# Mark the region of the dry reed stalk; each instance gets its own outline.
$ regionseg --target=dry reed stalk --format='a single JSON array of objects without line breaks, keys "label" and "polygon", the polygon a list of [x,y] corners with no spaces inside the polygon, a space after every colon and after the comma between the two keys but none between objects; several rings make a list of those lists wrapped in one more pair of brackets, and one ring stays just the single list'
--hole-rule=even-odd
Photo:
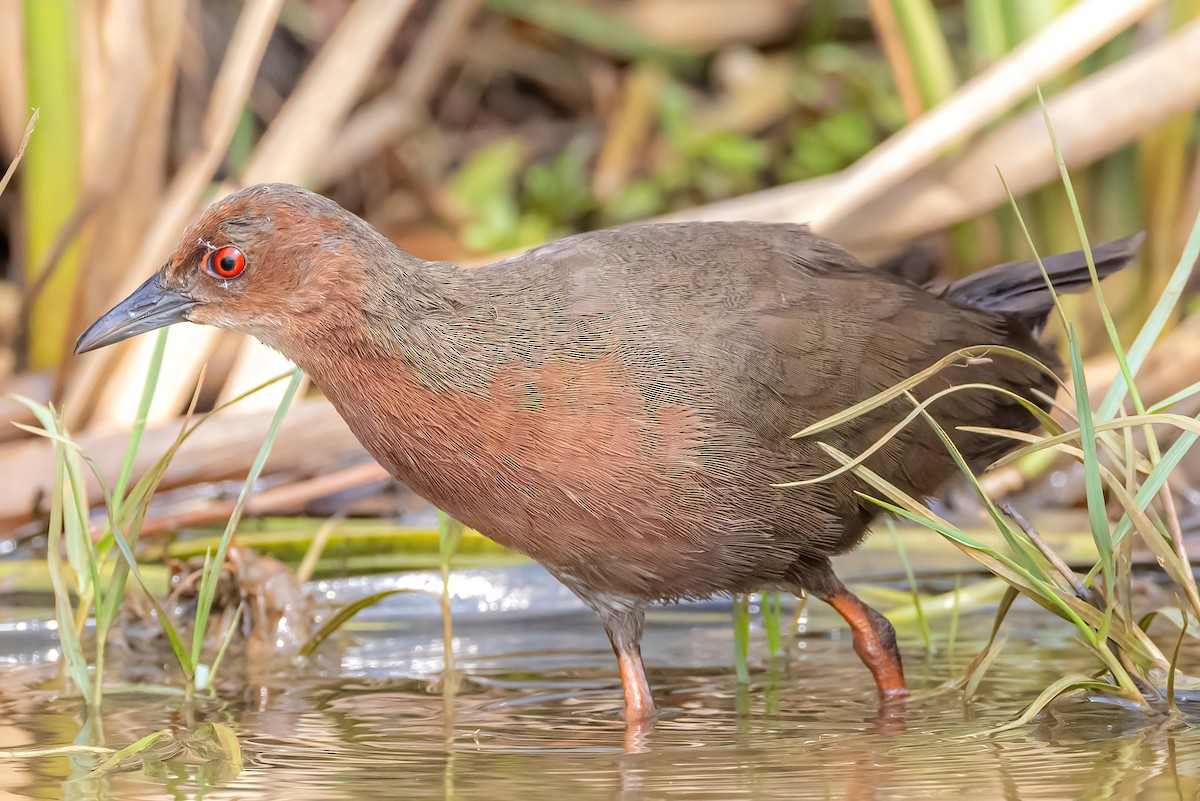
[{"label": "dry reed stalk", "polygon": [[3,454],[3,445],[11,441],[28,439],[28,434],[16,426],[7,423],[17,423],[37,426],[36,417],[28,407],[15,400],[12,396],[23,396],[44,404],[51,400],[52,378],[48,372],[30,372],[26,371],[3,376],[3,393],[0,397],[0,454]]},{"label": "dry reed stalk", "polygon": [[24,130],[23,134],[11,160],[0,180],[0,196],[4,193],[19,164],[35,128],[39,117],[39,111],[35,109],[30,116]]},{"label": "dry reed stalk", "polygon": [[845,180],[838,190],[799,216],[827,230],[842,218],[934,162],[950,148],[961,144],[1021,101],[1028,99],[1037,87],[1071,67],[1156,8],[1162,0],[1081,0],[1058,16],[1052,23],[1012,51],[1007,57],[969,81],[938,106],[896,134],[844,172]]},{"label": "dry reed stalk", "polygon": [[[113,282],[125,280],[144,232],[152,222],[157,209],[148,199],[160,198],[165,184],[176,68],[181,56],[187,4],[184,0],[119,0],[106,3],[93,3],[102,13],[93,25],[82,25],[85,80],[83,98],[85,126],[83,144],[84,175],[77,214],[95,206],[95,215],[84,236],[86,265],[72,309],[75,332],[108,308]],[[72,342],[67,342],[61,364],[69,367]]]},{"label": "dry reed stalk", "polygon": [[[246,184],[269,180],[301,182],[312,173],[412,4],[373,0],[353,4],[260,142],[242,178]],[[145,239],[124,284],[113,295],[113,301],[126,293],[156,267],[199,206],[203,194],[224,153],[256,73],[279,10],[278,0],[248,3],[236,27],[206,115],[204,145],[183,166],[167,193],[167,200]],[[115,354],[98,353],[84,361],[89,367],[77,375],[67,399],[68,409],[87,410],[86,398],[97,399],[92,423],[106,427],[124,420],[135,404],[139,383],[134,378],[144,373],[152,343],[134,340]],[[219,332],[179,325],[171,338],[150,420],[166,420],[178,412],[202,362],[211,351]],[[278,372],[281,362],[277,354],[253,343],[245,349],[254,355],[239,359],[226,383],[226,398],[260,382],[262,375]],[[279,399],[269,393],[257,403],[273,407]],[[221,186],[217,192],[229,191],[233,186]]]},{"label": "dry reed stalk", "polygon": [[[219,480],[244,477],[256,456],[274,411],[249,411],[232,408],[222,413],[219,420],[200,426],[182,446],[168,468],[162,485],[164,489]],[[284,420],[272,452],[271,465],[284,465],[295,475],[313,475],[327,471],[332,466],[370,459],[333,408],[321,397],[295,402]],[[54,444],[42,437],[30,437],[0,447],[0,474],[6,477],[0,484],[0,530],[7,530],[42,513],[54,476]],[[74,437],[86,453],[95,460],[105,475],[112,476],[120,470],[128,433],[123,430],[92,430]],[[170,447],[179,431],[178,420],[148,425],[132,474],[140,476]],[[93,481],[89,483],[88,496],[91,503],[102,503],[102,494]]]},{"label": "dry reed stalk", "polygon": [[[205,117],[201,147],[189,154],[167,188],[153,222],[142,233],[140,248],[108,299],[112,303],[129,293],[161,262],[200,203],[226,151],[258,71],[267,44],[274,29],[282,0],[251,0],[247,2],[230,37],[229,46],[216,79]],[[96,417],[96,423],[115,423],[127,418],[129,409],[135,408],[141,382],[133,378],[144,373],[150,350],[148,344],[136,341],[126,346],[97,352],[76,361],[77,369],[71,378],[63,404],[76,428],[95,400],[105,400]],[[197,332],[180,327],[169,346],[172,356],[165,361],[163,382],[175,381],[180,386],[195,378],[195,355],[208,353],[207,343],[195,341]],[[167,419],[178,412],[178,403],[161,401],[151,409],[150,419]],[[193,358],[180,360],[180,353],[191,353]]]},{"label": "dry reed stalk", "polygon": [[[412,0],[361,0],[350,8],[263,136],[240,181],[244,185],[268,181],[306,183],[319,174],[323,161],[334,148],[334,138],[362,93],[395,34],[413,6]],[[263,376],[278,374],[291,366],[280,354],[246,337],[220,395],[222,400],[232,398],[261,382]],[[285,388],[271,387],[246,400],[256,408],[275,408]]]},{"label": "dry reed stalk", "polygon": [[896,87],[904,109],[906,119],[910,122],[920,116],[924,109],[924,105],[914,69],[902,36],[892,0],[868,0],[871,17],[878,41],[891,68]]},{"label": "dry reed stalk", "polygon": [[964,84],[954,95],[874,149],[860,161],[840,173],[778,187],[665,216],[664,220],[706,219],[711,220],[760,220],[808,222],[827,231],[861,207],[884,196],[901,182],[934,165],[945,152],[979,132],[1001,114],[1032,95],[1038,85],[1058,76],[1155,8],[1162,0],[1082,0],[989,69]]},{"label": "dry reed stalk", "polygon": [[652,131],[659,94],[668,73],[658,64],[646,64],[633,67],[626,73],[621,100],[615,112],[608,121],[603,146],[592,172],[592,190],[599,200],[615,199],[623,190],[644,154],[646,142]]},{"label": "dry reed stalk", "polygon": [[[960,156],[910,177],[904,184],[859,208],[856,212],[822,227],[822,232],[863,253],[878,254],[912,238],[977,216],[1008,201],[1002,184],[992,177],[998,165],[1013,192],[1019,196],[1057,180],[1059,173],[1040,110],[1035,109],[1016,118],[974,144]],[[1178,112],[1200,108],[1200,20],[1183,27],[1175,34],[1080,81],[1048,100],[1049,111],[1068,166],[1077,167],[1090,164],[1122,147]],[[1102,109],[1104,125],[1096,124],[1097,110]]]},{"label": "dry reed stalk", "polygon": [[[838,220],[816,214],[829,197],[846,197],[846,187],[855,177],[858,165],[842,172],[766,190],[669,215],[662,219],[752,220],[809,222],[868,260],[879,257],[913,238],[977,216],[1006,202],[1003,186],[991,178],[998,163],[1015,192],[1022,194],[1059,178],[1053,152],[1046,141],[1040,112],[1030,112],[1014,119],[947,161],[935,162],[906,177],[901,185],[882,190]],[[1100,159],[1179,111],[1197,108],[1200,91],[1200,35],[1194,22],[1173,35],[1070,86],[1047,102],[1069,164],[1078,167]],[[941,106],[904,130],[916,129],[940,111]],[[1105,125],[1096,125],[1096,108],[1104,108]],[[1002,70],[1015,53],[992,68]]]},{"label": "dry reed stalk", "polygon": [[338,137],[338,145],[320,166],[320,184],[334,182],[367,161],[409,131],[423,113],[433,90],[450,65],[462,56],[462,39],[479,9],[480,0],[447,0],[436,8],[433,18],[424,29],[411,54],[399,72],[394,86],[351,116]]},{"label": "dry reed stalk", "polygon": [[[301,181],[318,168],[317,159],[333,136],[335,124],[348,109],[386,42],[390,22],[398,24],[410,4],[376,2],[355,4],[264,138],[244,179],[249,183],[268,178]],[[979,106],[979,98],[999,86],[1008,88],[1003,102],[1010,102],[1039,76],[1070,65],[1155,4],[1149,0],[1137,0],[1089,17],[1080,25],[1070,12],[945,104],[953,114],[946,114],[941,107],[906,131],[928,126],[939,117],[955,120],[962,110]],[[888,187],[890,164],[908,153],[903,132],[841,178],[831,204],[828,191],[805,193],[809,207],[825,210],[856,196],[862,202],[863,186]],[[163,387],[185,387],[202,357],[210,351],[214,333],[179,330],[166,363],[179,374],[164,376]],[[281,362],[276,353],[249,343],[237,361],[224,393],[226,397],[241,391],[261,375],[277,371]],[[120,419],[121,411],[130,407],[132,398],[115,396],[110,403],[106,397],[98,421]],[[434,60],[417,61],[427,66],[402,84],[412,92],[436,72]],[[166,415],[182,403],[180,392],[164,392],[155,409]],[[448,30],[455,30],[467,16],[451,14],[460,6],[444,6],[440,17]],[[926,153],[935,156],[940,151],[924,142],[954,141],[943,134],[922,139],[923,134],[906,139],[924,146]],[[987,123],[977,115],[974,121],[954,128],[962,135]],[[137,375],[145,357],[129,360],[128,376]],[[265,392],[257,402],[268,405],[276,401]],[[983,107],[996,108],[995,99],[984,98]],[[151,267],[136,271],[139,278]],[[1095,4],[1089,0],[1079,5],[1089,7]],[[148,346],[133,346],[144,353]],[[347,127],[350,132],[368,129]]]},{"label": "dry reed stalk", "polygon": [[[277,135],[265,137],[246,172],[246,181],[273,179],[300,181],[319,168],[321,156],[357,98],[374,62],[369,57],[375,52],[381,53],[391,34],[380,31],[377,19],[368,23],[363,16],[350,28],[350,13],[321,54],[338,42],[343,42],[318,73],[319,59],[271,128]],[[126,270],[126,284],[113,298],[129,290],[154,267],[193,214],[225,150],[262,54],[255,46],[264,46],[273,26],[280,0],[260,0],[248,3],[235,33],[253,30],[258,36],[236,47],[231,45],[206,116],[204,146],[185,163],[168,190],[167,198],[136,259],[137,268]],[[1125,65],[1119,64],[1080,84],[1079,96],[1074,88],[1061,93],[1050,105],[1063,143],[1082,141],[1074,137],[1094,136],[1098,142],[1106,134],[1091,122],[1094,118],[1091,112],[1066,115],[1062,110],[1085,102],[1081,97],[1100,102],[1111,112],[1111,96],[1130,100],[1131,94],[1104,94],[1111,91],[1129,92],[1127,84],[1135,75],[1148,86],[1164,79],[1152,70],[1166,70],[1166,74],[1181,82],[1187,77],[1174,49],[1164,56],[1159,49],[1168,45],[1166,41],[1130,60],[1137,72],[1114,72]],[[818,208],[831,193],[843,199],[850,196],[846,188],[858,173],[856,167],[844,173],[758,193],[732,201],[690,211],[677,217],[696,218],[719,218],[792,219],[796,208]],[[926,190],[909,198],[909,219],[927,217],[929,208],[944,208],[946,199],[935,192],[937,182],[946,180],[945,175],[958,176],[963,190],[987,194],[989,181],[980,180],[980,175],[991,175],[991,165],[979,166],[999,138],[1009,130],[1008,126],[969,149],[951,164],[927,167],[897,191],[902,192],[912,189],[912,182],[926,181]],[[190,386],[189,377],[208,349],[212,334],[202,329],[176,327],[161,386],[165,389]],[[246,382],[257,383],[263,375],[279,372],[273,364],[274,354],[255,345],[245,350],[231,377],[227,394]],[[1061,55],[1068,50],[1076,62],[1085,40],[1093,47],[1102,42],[1101,32],[1111,33],[1117,30],[1113,9],[1107,28],[1092,20],[1071,47],[1059,43],[1054,63],[1061,69],[1075,62]],[[874,203],[888,203],[898,192],[885,192],[890,186],[889,160],[878,156],[875,168],[881,176],[868,182],[885,195]],[[1152,105],[1151,116],[1171,103],[1189,102],[1190,93],[1166,99],[1153,92],[1142,98],[1140,89],[1131,93],[1134,100]],[[145,369],[135,360],[127,358],[124,376],[118,374],[110,379],[119,386],[139,387],[139,382],[133,379]],[[132,407],[132,398],[116,398],[97,419],[112,422],[121,419],[121,410]],[[987,75],[999,71],[1015,82],[1013,60],[1023,59],[1025,64],[1033,57],[1021,50],[996,65]],[[363,52],[362,39],[338,38],[343,30],[353,30],[359,37],[364,29],[372,32],[371,42],[382,42],[377,51]],[[385,8],[383,3],[361,3],[352,8],[362,15],[364,7],[399,15],[392,20],[397,27],[407,9]],[[977,130],[989,120],[976,116],[968,120],[954,120],[954,131]],[[165,400],[160,411],[163,420],[177,409],[179,399],[164,391]],[[1123,5],[1126,15],[1149,8],[1154,3],[1144,2]],[[1039,154],[1034,171],[1053,169],[1052,154],[1049,161]],[[952,97],[947,106],[959,102],[960,111],[980,108],[978,97],[975,106]],[[182,366],[178,378],[166,377],[172,364]],[[12,464],[8,451],[0,451],[0,463]],[[924,148],[922,154],[937,157],[941,151]],[[888,157],[887,147],[899,147],[893,142],[880,147]],[[305,125],[315,119],[316,125],[308,131]],[[933,138],[945,141],[946,131]],[[857,231],[868,230],[870,226],[857,225]],[[93,369],[92,382],[102,369]],[[860,211],[845,219],[859,219]],[[914,128],[928,122],[928,118],[910,127]],[[953,202],[960,205],[964,199],[958,196]],[[1062,25],[1061,18],[1048,31]],[[1025,124],[1020,118],[1009,125]],[[1193,57],[1200,49],[1193,45]],[[292,138],[299,126],[299,138]],[[1026,150],[1025,143],[1014,150]],[[259,353],[267,354],[265,363]],[[1178,35],[1195,29],[1195,25]],[[0,501],[0,518],[4,507]],[[1103,79],[1112,83],[1094,82]],[[1043,74],[1049,67],[1043,64]],[[1068,146],[1068,156],[1074,155]]]},{"label": "dry reed stalk", "polygon": [[24,52],[22,15],[22,3],[18,0],[0,0],[0,153],[9,156],[15,152],[21,140],[24,122],[30,114],[25,100],[24,71]]},{"label": "dry reed stalk", "polygon": [[601,4],[601,8],[624,20],[628,25],[664,46],[694,53],[710,53],[729,45],[741,45],[773,41],[794,26],[808,0],[638,0],[638,2],[612,2]]},{"label": "dry reed stalk", "polygon": [[[80,184],[69,216],[58,229],[40,264],[29,264],[29,279],[23,288],[22,311],[24,320],[69,253],[78,248],[83,251],[81,260],[91,268],[77,274],[71,308],[67,310],[67,333],[76,329],[97,304],[92,296],[96,287],[105,285],[108,271],[127,262],[125,243],[130,237],[130,230],[113,225],[111,195],[134,152],[128,142],[138,135],[139,117],[150,69],[149,43],[139,0],[120,0],[106,5],[91,1],[78,3],[79,41],[80,126],[79,135]],[[100,225],[104,232],[98,262],[88,251],[88,222],[104,206],[109,218]],[[69,335],[58,344],[63,353],[56,361],[60,378],[69,367],[65,358],[71,344]],[[122,46],[114,47],[107,40],[114,29],[124,30]],[[146,161],[158,166],[149,152]]]},{"label": "dry reed stalk", "polygon": [[[301,514],[310,502],[355,488],[391,480],[390,474],[372,459],[359,464],[319,475],[312,478],[262,490],[250,498],[244,509],[245,516],[287,516]],[[195,527],[229,519],[235,504],[234,500],[215,500],[196,507],[147,517],[141,527],[141,536],[146,537],[163,532]]]},{"label": "dry reed stalk", "polygon": [[[244,185],[266,181],[304,183],[316,176],[332,148],[332,142],[371,78],[373,72],[413,5],[412,0],[361,0],[350,8],[268,129],[240,179]],[[290,363],[274,350],[246,337],[220,395],[224,402],[259,384],[265,375],[275,375],[290,367]],[[274,386],[246,399],[253,407],[275,409],[285,387]]]}]

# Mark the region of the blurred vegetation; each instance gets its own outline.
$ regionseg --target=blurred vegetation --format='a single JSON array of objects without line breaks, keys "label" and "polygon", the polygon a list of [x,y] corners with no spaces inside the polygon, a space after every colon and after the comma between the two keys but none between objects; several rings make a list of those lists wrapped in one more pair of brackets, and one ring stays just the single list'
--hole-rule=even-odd
[{"label": "blurred vegetation", "polygon": [[[180,169],[206,144],[220,156],[208,180],[187,190],[199,203],[223,176],[304,180],[362,214],[422,256],[452,258],[521,248],[566,234],[685,210],[785,183],[806,181],[842,171],[1074,6],[1073,0],[807,0],[706,0],[689,16],[672,0],[510,0],[418,2],[411,13],[380,14],[379,57],[362,56],[362,79],[335,88],[348,96],[326,104],[347,110],[327,123],[328,151],[313,147],[283,175],[260,174],[263,142],[302,134],[271,130],[307,74],[320,71],[323,48],[341,46],[335,35],[350,15],[347,0],[263,0],[259,2],[133,3],[101,22],[128,25],[129,41],[147,45],[152,57],[140,60],[104,53],[105,33],[82,25],[68,0],[6,4],[1,22],[23,32],[24,46],[4,57],[13,77],[0,83],[3,152],[12,155],[24,109],[37,105],[44,115],[16,193],[3,205],[6,295],[22,302],[0,306],[1,345],[13,350],[12,363],[37,369],[59,364],[78,325],[103,310],[130,267],[141,269],[162,255],[140,240]],[[1178,114],[1078,174],[1090,200],[1087,223],[1102,236],[1149,228],[1148,262],[1128,297],[1131,310],[1146,310],[1181,243],[1182,222],[1195,203],[1195,113]],[[958,273],[1025,253],[1009,214],[953,224],[941,237],[943,264]],[[1139,27],[1120,34],[1045,85],[1051,94],[1132,55],[1142,43],[1195,21],[1200,0],[1168,0]],[[1029,201],[1031,229],[1049,251],[1076,247],[1069,212],[1055,195],[1034,191]],[[242,96],[230,95],[234,36],[241,51],[262,47],[262,68],[243,74]],[[233,112],[227,131],[214,124],[217,100]],[[111,104],[118,99],[129,108],[121,130]],[[133,90],[119,82],[133,75],[140,80]]]},{"label": "blurred vegetation", "polygon": [[[710,87],[662,69],[658,60],[636,62],[628,68],[636,76],[653,76],[653,97],[640,124],[651,146],[636,155],[620,187],[605,192],[594,169],[598,157],[596,132],[586,131],[570,138],[559,152],[539,158],[524,147],[519,136],[507,136],[471,152],[451,176],[447,187],[463,219],[457,229],[465,246],[479,252],[494,252],[530,246],[554,237],[639,220],[772,186],[827,175],[851,165],[906,122],[886,62],[875,48],[822,39],[772,61],[746,51],[732,55],[728,70],[749,69],[746,80],[774,82],[776,90],[770,98],[752,98],[761,85],[737,86],[715,101],[705,96]],[[769,124],[760,128],[751,124],[770,114]]]},{"label": "blurred vegetation", "polygon": [[[31,138],[21,182],[24,199],[25,223],[24,237],[26,265],[23,278],[27,285],[37,282],[61,227],[66,223],[73,209],[68,200],[78,196],[82,155],[81,149],[78,5],[71,0],[26,0],[24,7],[27,97],[29,106],[54,110],[43,117],[35,135]],[[53,367],[63,356],[62,344],[69,338],[70,318],[61,312],[72,305],[78,265],[78,250],[74,247],[63,257],[51,280],[47,282],[30,312],[29,325],[33,333],[27,340],[29,365],[35,368]]]}]

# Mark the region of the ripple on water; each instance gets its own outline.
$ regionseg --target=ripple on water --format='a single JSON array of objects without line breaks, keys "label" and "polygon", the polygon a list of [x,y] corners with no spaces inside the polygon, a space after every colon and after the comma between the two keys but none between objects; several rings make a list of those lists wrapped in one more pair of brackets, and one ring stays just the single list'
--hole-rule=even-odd
[{"label": "ripple on water", "polygon": [[[956,693],[934,693],[942,682],[961,671],[986,634],[990,618],[964,619],[954,660],[944,648],[927,658],[916,641],[904,642],[913,695],[904,705],[878,706],[868,673],[859,665],[845,636],[807,636],[790,648],[787,658],[755,669],[750,687],[737,686],[730,667],[731,629],[722,615],[673,613],[650,624],[645,645],[650,675],[663,712],[652,730],[630,733],[621,721],[619,686],[610,651],[597,624],[576,614],[510,624],[469,620],[457,629],[456,652],[467,677],[463,692],[450,705],[428,685],[441,665],[435,625],[363,630],[332,667],[224,691],[220,702],[200,703],[198,717],[228,722],[238,730],[247,761],[241,774],[207,790],[196,764],[168,766],[159,777],[137,772],[98,781],[63,780],[87,770],[66,760],[12,760],[0,774],[0,797],[279,799],[455,798],[460,799],[729,798],[1026,799],[1195,797],[1200,781],[1200,738],[1192,730],[1167,727],[1121,707],[1084,700],[1062,700],[1030,727],[988,736],[1060,674],[1092,668],[1066,631],[1042,627],[1032,611],[1012,615],[1016,630],[970,706]],[[51,675],[49,635],[27,639],[0,668],[0,747],[65,743],[78,729],[79,705],[34,686]],[[160,728],[186,728],[178,702],[169,696],[110,694],[103,716],[106,741],[124,743]]]}]

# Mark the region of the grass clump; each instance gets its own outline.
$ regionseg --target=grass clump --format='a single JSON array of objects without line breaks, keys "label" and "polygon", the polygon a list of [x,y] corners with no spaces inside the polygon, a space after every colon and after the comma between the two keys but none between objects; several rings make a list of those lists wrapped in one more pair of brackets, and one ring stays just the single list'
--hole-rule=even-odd
[{"label": "grass clump", "polygon": [[[1098,562],[1084,575],[1075,574],[1016,511],[993,502],[936,418],[934,404],[940,396],[965,389],[1004,392],[1000,387],[978,384],[954,386],[919,403],[909,391],[944,368],[981,356],[977,348],[963,348],[915,376],[798,433],[812,436],[896,399],[908,399],[914,408],[895,428],[862,454],[853,455],[822,445],[842,466],[815,481],[851,471],[872,489],[864,497],[899,516],[936,531],[1010,586],[997,615],[997,626],[1019,593],[1070,623],[1102,669],[1095,675],[1067,675],[1050,684],[1010,725],[1025,724],[1054,699],[1072,690],[1118,695],[1137,708],[1175,710],[1175,691],[1200,687],[1200,681],[1177,670],[1181,639],[1192,632],[1187,620],[1200,617],[1200,593],[1186,553],[1167,479],[1200,434],[1200,421],[1168,411],[1171,405],[1200,391],[1195,385],[1156,405],[1146,407],[1134,380],[1150,349],[1170,319],[1200,253],[1200,217],[1196,220],[1185,248],[1161,297],[1130,348],[1124,348],[1102,295],[1079,206],[1048,116],[1046,121],[1070,206],[1087,259],[1105,332],[1120,372],[1096,410],[1090,404],[1081,344],[1073,322],[1055,296],[1056,310],[1066,336],[1071,376],[1066,401],[1054,404],[1063,423],[1021,398],[1021,402],[1042,421],[1044,433],[1029,433],[978,425],[962,430],[1015,440],[1020,446],[991,466],[995,468],[1046,451],[1069,455],[1083,465],[1090,530],[1099,554]],[[978,540],[866,467],[866,458],[917,417],[936,432],[974,490],[1006,546],[996,549]],[[1178,607],[1160,613],[1179,624],[1180,634],[1169,657],[1146,632],[1150,619],[1135,619],[1130,602],[1132,534],[1141,539],[1173,582]],[[973,688],[999,648],[995,630],[989,644],[968,670],[965,686]],[[1180,432],[1165,453],[1159,445],[1158,433],[1165,426]],[[1026,354],[990,347],[988,357],[1030,359]],[[1031,249],[1038,253],[1011,192],[1010,201]],[[1110,500],[1120,510],[1120,518],[1111,522],[1106,505]],[[1134,431],[1142,433],[1142,444],[1135,443]],[[1128,397],[1132,413],[1123,408]]]},{"label": "grass clump", "polygon": [[[137,482],[133,481],[134,465],[162,364],[167,332],[159,332],[118,476],[110,489],[97,464],[73,441],[61,413],[53,407],[18,397],[34,414],[41,428],[23,427],[54,442],[55,478],[51,499],[47,561],[55,597],[56,617],[66,679],[77,690],[90,709],[98,708],[103,698],[105,652],[108,636],[121,610],[128,580],[131,575],[152,606],[186,682],[182,692],[189,698],[198,690],[207,692],[241,615],[236,614],[216,655],[203,653],[218,575],[247,499],[262,470],[286,412],[303,376],[298,369],[291,373],[290,382],[272,420],[265,439],[243,485],[215,552],[206,552],[191,642],[187,643],[138,568],[135,552],[146,510],[175,453],[198,427],[228,403],[194,419],[195,398],[173,444]],[[86,470],[90,470],[101,487],[106,501],[103,529],[93,539],[87,494]],[[90,617],[95,619],[95,635],[90,657],[84,646],[84,629]],[[260,385],[230,403],[280,380],[284,375]]]}]

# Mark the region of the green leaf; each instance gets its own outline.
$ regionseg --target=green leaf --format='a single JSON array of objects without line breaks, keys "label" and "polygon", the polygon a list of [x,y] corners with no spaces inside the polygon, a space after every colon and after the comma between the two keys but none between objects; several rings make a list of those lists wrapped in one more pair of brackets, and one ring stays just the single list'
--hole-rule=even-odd
[{"label": "green leaf", "polygon": [[1113,538],[1107,515],[1094,428],[1082,358],[1073,325],[1069,324],[1067,330],[1076,404],[1080,427],[1080,438],[1083,455],[1083,465],[1085,476],[1085,488],[1090,527],[1099,553],[1107,586],[1111,587],[1113,578]]},{"label": "green leaf", "polygon": [[440,603],[441,597],[437,594],[421,589],[402,588],[377,592],[354,601],[341,609],[318,629],[300,651],[300,655],[305,657],[309,656],[330,636],[359,612],[389,597],[400,594],[421,594],[432,598]]},{"label": "green leaf", "polygon": [[188,736],[185,742],[186,748],[197,757],[205,761],[227,761],[234,773],[240,772],[243,766],[242,750],[237,736],[228,725],[218,722],[207,722],[202,724]]},{"label": "green leaf", "polygon": [[1010,722],[991,730],[990,735],[1021,727],[1028,724],[1054,700],[1065,693],[1079,689],[1093,690],[1110,693],[1118,691],[1118,688],[1111,684],[1095,680],[1090,676],[1078,674],[1063,677],[1054,682],[1044,689],[1037,697],[1017,718]]},{"label": "green leaf", "polygon": [[114,753],[90,772],[89,777],[98,777],[113,773],[139,769],[148,761],[163,761],[176,755],[183,750],[184,744],[179,742],[169,730],[160,730],[147,735]]}]

